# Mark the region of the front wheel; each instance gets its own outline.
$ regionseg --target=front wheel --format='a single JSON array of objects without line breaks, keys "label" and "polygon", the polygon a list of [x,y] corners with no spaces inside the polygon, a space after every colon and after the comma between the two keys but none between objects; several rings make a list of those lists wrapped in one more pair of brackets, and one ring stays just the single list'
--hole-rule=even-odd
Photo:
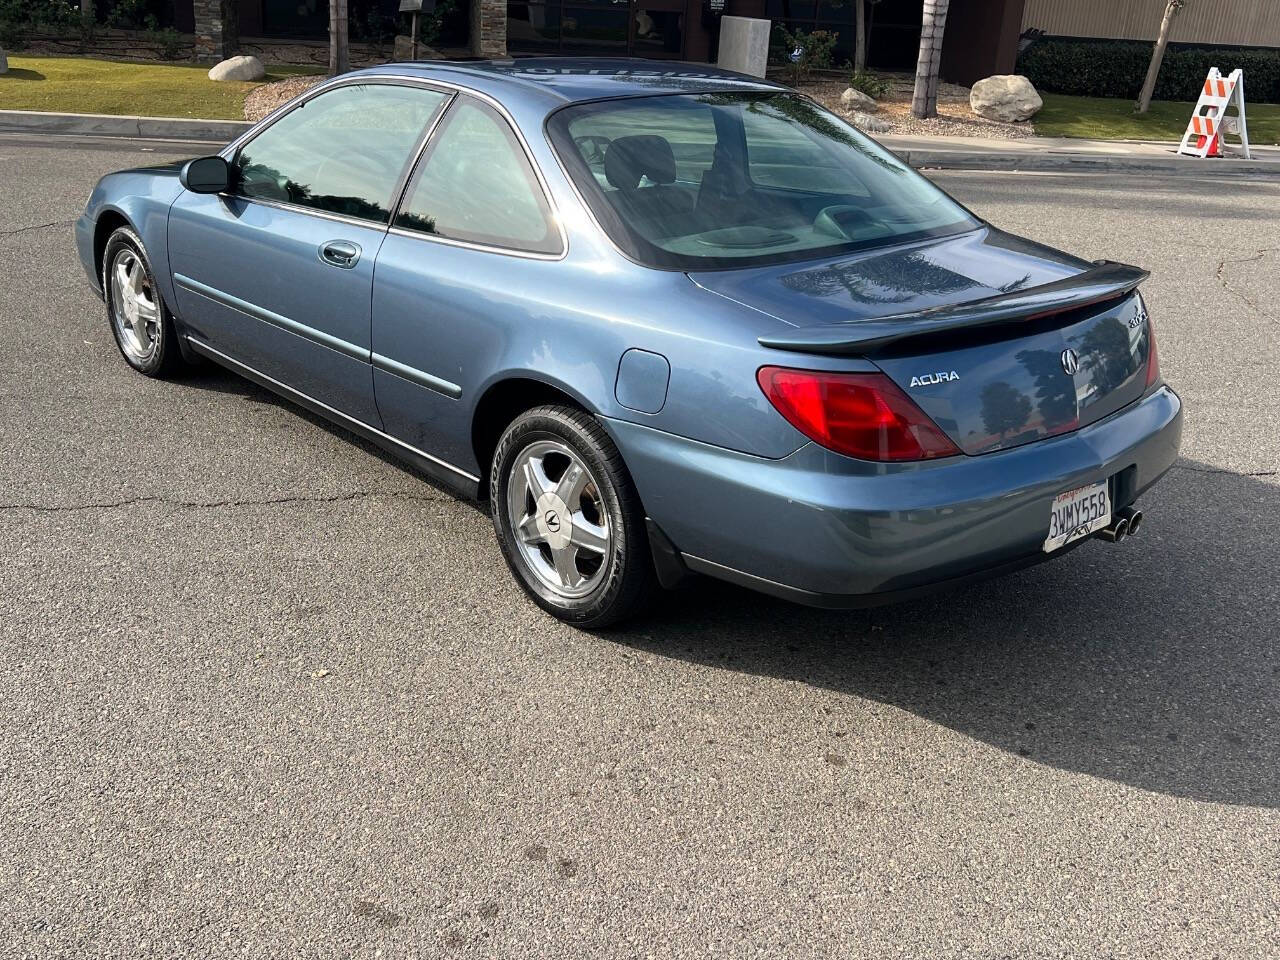
[{"label": "front wheel", "polygon": [[598,422],[585,412],[564,406],[540,406],[524,413],[509,426],[498,443],[490,475],[490,502],[497,538],[508,565],[534,601],[561,620],[585,629],[607,627],[639,612],[653,595],[656,581],[644,526],[644,512],[619,452]]},{"label": "front wheel", "polygon": [[173,320],[162,299],[141,239],[129,227],[120,227],[109,237],[104,251],[102,280],[108,321],[117,345],[124,359],[137,371],[151,377],[167,377],[179,372],[183,364]]}]

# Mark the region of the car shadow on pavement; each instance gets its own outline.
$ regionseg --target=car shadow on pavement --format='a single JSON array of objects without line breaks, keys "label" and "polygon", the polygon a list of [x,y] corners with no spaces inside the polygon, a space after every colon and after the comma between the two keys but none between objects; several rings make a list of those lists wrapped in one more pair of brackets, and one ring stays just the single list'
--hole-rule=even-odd
[{"label": "car shadow on pavement", "polygon": [[[390,466],[409,474],[448,496],[457,497],[457,493],[410,464],[344,427],[329,420],[296,403],[244,378],[209,363],[189,372],[183,381],[185,385],[207,391],[241,398],[247,402],[277,407],[291,416],[295,416],[360,449]],[[487,515],[488,509],[475,505]]]},{"label": "car shadow on pavement", "polygon": [[[825,611],[801,607],[713,580],[697,577],[686,590],[663,595],[653,616],[601,635],[601,639],[694,664],[811,684],[888,704],[1036,762],[1178,797],[1280,808],[1280,579],[1276,561],[1280,532],[1280,483],[1184,459],[1139,501],[1147,515],[1142,534],[1115,546],[1096,540],[1056,560],[1004,577],[906,603],[863,610]],[[211,368],[192,375],[190,385],[284,408],[402,470],[432,481],[371,443],[241,378]]]},{"label": "car shadow on pavement", "polygon": [[894,606],[843,612],[810,610],[707,579],[669,598],[656,616],[607,638],[653,654],[718,668],[806,683],[892,705],[1029,760],[1178,797],[1272,807],[1280,805],[1280,582],[1276,567],[1280,522],[1280,485],[1184,459],[1140,500],[1148,519],[1142,534],[1115,546],[1097,540],[1057,560],[999,579]]}]

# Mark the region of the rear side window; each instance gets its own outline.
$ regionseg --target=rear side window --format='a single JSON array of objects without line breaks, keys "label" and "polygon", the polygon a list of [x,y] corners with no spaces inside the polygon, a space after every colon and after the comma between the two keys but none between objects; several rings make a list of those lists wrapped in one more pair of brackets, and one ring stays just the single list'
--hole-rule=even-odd
[{"label": "rear side window", "polygon": [[447,95],[422,87],[388,84],[343,85],[310,99],[275,122],[243,147],[236,158],[236,192],[246,197],[285,202],[380,223],[388,222],[395,188],[426,126],[445,100]]},{"label": "rear side window", "polygon": [[419,166],[395,223],[399,227],[448,239],[522,251],[552,254],[561,252],[561,243],[547,201],[527,158],[506,121],[488,105],[470,98],[460,100],[447,114]]}]

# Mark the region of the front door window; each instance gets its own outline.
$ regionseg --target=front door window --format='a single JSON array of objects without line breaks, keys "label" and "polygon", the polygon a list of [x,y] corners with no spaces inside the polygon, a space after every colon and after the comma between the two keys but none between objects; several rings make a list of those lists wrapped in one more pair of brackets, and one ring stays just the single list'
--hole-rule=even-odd
[{"label": "front door window", "polygon": [[235,160],[235,192],[245,197],[286,203],[386,224],[399,179],[429,121],[447,97],[442,92],[415,85],[376,83],[342,85],[312,98],[277,120],[241,148]]}]

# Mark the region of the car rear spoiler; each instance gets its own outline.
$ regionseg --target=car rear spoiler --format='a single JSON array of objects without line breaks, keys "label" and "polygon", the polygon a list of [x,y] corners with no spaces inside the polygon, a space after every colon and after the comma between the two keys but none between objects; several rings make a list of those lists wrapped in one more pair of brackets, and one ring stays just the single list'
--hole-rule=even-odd
[{"label": "car rear spoiler", "polygon": [[1149,276],[1149,272],[1135,266],[1109,261],[1097,261],[1092,267],[1076,275],[1042,285],[964,303],[934,307],[916,312],[797,329],[758,338],[762,346],[788,351],[832,355],[868,355],[914,337],[1028,321],[1117,299],[1130,293]]}]

